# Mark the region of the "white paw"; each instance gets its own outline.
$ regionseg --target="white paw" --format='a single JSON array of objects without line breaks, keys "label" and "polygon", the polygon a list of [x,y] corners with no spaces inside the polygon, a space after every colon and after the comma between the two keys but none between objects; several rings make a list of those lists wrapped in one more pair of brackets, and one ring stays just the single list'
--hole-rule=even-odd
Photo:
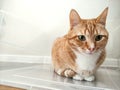
[{"label": "white paw", "polygon": [[64,74],[67,78],[69,75],[69,73],[73,70],[69,69],[71,70],[65,70]]},{"label": "white paw", "polygon": [[79,76],[81,75],[75,74],[77,75],[73,76],[73,79],[78,80],[83,80],[83,77]]},{"label": "white paw", "polygon": [[60,69],[57,71],[58,75],[62,75],[60,74],[64,71]]},{"label": "white paw", "polygon": [[92,75],[92,76],[85,77],[84,79],[87,81],[94,81],[95,80],[95,76]]}]

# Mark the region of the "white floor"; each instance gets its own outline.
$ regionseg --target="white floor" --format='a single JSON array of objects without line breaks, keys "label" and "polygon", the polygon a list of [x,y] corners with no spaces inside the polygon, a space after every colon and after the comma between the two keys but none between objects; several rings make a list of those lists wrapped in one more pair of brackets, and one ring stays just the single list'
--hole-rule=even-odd
[{"label": "white floor", "polygon": [[24,88],[28,90],[107,90],[120,90],[120,71],[116,68],[101,68],[97,71],[96,76],[96,80],[93,82],[79,81],[73,80],[69,78],[61,77],[54,73],[52,66],[49,64],[37,64],[19,63],[1,62],[0,63],[0,84],[9,85],[13,86],[18,87]]}]

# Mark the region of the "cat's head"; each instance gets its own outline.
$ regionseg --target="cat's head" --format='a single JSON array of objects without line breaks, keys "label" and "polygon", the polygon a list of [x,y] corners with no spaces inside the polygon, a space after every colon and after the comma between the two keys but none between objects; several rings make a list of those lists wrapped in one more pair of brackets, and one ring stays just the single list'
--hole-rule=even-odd
[{"label": "cat's head", "polygon": [[108,8],[106,8],[97,18],[91,19],[81,19],[78,13],[73,9],[71,10],[70,14],[69,18],[70,16],[70,29],[67,35],[68,39],[69,42],[72,47],[78,51],[82,53],[86,53],[91,54],[95,52],[100,51],[104,49],[106,45],[108,40],[108,36],[109,36],[107,31],[105,27],[106,23],[107,14],[108,12]]}]

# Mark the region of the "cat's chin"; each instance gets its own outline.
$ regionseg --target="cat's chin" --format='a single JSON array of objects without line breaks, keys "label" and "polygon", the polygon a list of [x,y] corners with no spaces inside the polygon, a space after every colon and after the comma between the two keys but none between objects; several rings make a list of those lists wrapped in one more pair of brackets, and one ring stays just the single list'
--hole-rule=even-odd
[{"label": "cat's chin", "polygon": [[95,53],[91,52],[89,53],[84,53],[90,55],[94,54]]},{"label": "cat's chin", "polygon": [[83,53],[90,55],[94,54],[95,52],[96,51],[89,52],[91,51],[86,51]]}]

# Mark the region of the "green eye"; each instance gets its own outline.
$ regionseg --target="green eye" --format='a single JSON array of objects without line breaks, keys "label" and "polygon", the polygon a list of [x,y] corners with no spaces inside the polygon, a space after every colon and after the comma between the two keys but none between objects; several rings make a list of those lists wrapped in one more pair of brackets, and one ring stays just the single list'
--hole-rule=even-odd
[{"label": "green eye", "polygon": [[95,41],[100,41],[101,40],[103,36],[102,35],[98,35],[95,37]]},{"label": "green eye", "polygon": [[87,40],[86,39],[84,35],[79,35],[78,38],[79,40],[83,41]]}]

